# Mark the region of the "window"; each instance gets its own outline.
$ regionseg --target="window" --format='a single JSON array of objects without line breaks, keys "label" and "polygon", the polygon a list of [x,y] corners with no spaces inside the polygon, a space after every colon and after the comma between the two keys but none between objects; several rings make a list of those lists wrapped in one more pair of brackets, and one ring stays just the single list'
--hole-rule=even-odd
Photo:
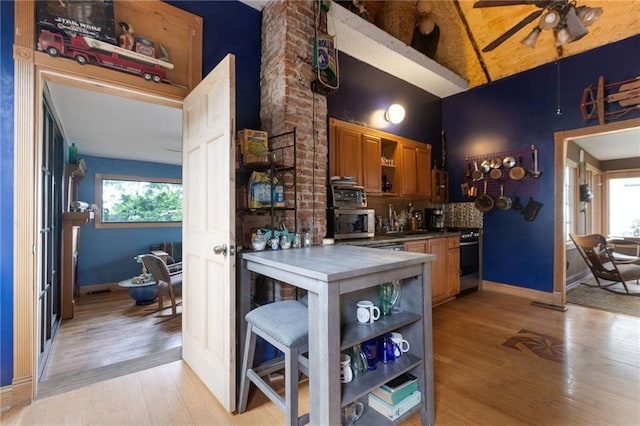
[{"label": "window", "polygon": [[608,177],[608,204],[609,208],[608,227],[608,234],[614,236],[640,236],[640,174],[632,173],[611,173]]},{"label": "window", "polygon": [[178,179],[96,174],[96,199],[98,203],[98,213],[96,223],[96,228],[180,226],[182,219],[182,182]]}]

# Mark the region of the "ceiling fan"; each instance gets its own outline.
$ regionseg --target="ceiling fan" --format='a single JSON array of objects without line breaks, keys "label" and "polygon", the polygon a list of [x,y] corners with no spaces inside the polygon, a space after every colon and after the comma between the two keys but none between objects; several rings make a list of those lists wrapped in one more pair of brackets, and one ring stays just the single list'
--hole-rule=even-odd
[{"label": "ceiling fan", "polygon": [[594,8],[586,6],[577,6],[576,1],[564,0],[483,0],[475,2],[473,8],[480,8],[519,5],[534,5],[540,9],[530,14],[481,50],[487,52],[492,51],[528,24],[540,17],[537,26],[520,42],[525,45],[534,48],[538,37],[543,30],[554,30],[556,45],[560,50],[563,45],[580,39],[588,33],[587,27],[597,20],[604,10],[600,7]]}]

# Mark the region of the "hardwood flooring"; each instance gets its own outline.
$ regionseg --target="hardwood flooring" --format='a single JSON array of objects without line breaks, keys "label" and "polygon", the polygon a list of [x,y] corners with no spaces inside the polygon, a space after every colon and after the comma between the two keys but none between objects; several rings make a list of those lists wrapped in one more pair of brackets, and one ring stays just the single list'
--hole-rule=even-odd
[{"label": "hardwood flooring", "polygon": [[[533,306],[529,300],[481,291],[434,308],[434,356],[436,425],[602,425],[606,424],[633,425],[640,424],[640,319],[571,305],[565,313]],[[184,425],[281,425],[285,419],[281,412],[258,392],[253,392],[247,412],[241,415],[228,414],[181,360],[51,397],[37,400],[28,407],[13,407],[0,418],[3,425],[82,425],[86,424],[137,425],[179,424]],[[306,410],[306,386],[301,386],[301,408]],[[420,426],[420,418],[415,414],[405,425]]]},{"label": "hardwood flooring", "polygon": [[[62,322],[39,386],[38,397],[47,396],[63,390],[68,390],[106,378],[110,378],[158,365],[167,361],[181,359],[181,317],[157,317],[158,302],[144,306],[136,306],[126,290],[108,292],[84,295],[77,299],[74,318]],[[165,316],[171,313],[171,309],[166,309],[160,313]],[[165,306],[170,305],[169,301],[165,298]]]}]

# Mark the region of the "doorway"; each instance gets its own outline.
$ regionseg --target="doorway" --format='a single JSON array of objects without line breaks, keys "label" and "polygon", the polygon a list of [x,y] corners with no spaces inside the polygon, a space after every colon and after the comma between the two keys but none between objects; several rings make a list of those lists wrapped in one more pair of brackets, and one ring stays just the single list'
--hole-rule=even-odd
[{"label": "doorway", "polygon": [[554,305],[565,306],[566,302],[567,258],[567,242],[565,236],[565,225],[566,221],[564,205],[565,195],[565,170],[567,163],[567,149],[569,141],[573,139],[599,135],[606,136],[627,130],[640,128],[640,118],[606,124],[559,132],[555,132],[555,148],[554,153],[555,175],[554,218],[555,216],[554,231],[554,288],[553,293]]},{"label": "doorway", "polygon": [[[42,358],[38,360],[38,398],[83,386],[92,382],[103,380],[164,363],[181,359],[181,317],[166,322],[155,319],[157,304],[137,307],[126,290],[91,294],[81,294],[76,301],[76,314],[72,320],[64,320],[58,330],[58,338],[51,339],[53,349],[48,361]],[[163,105],[157,105],[158,100],[140,93],[135,96],[143,100],[132,100],[131,91],[111,86],[100,87],[77,79],[43,72],[40,79],[41,93],[47,88],[51,94],[51,101],[60,120],[62,129],[61,140],[76,141],[66,133],[73,128],[69,120],[80,122],[85,126],[94,130],[95,138],[108,137],[123,144],[128,148],[126,152],[116,143],[108,143],[104,140],[95,141],[95,149],[103,149],[107,151],[93,151],[86,142],[82,144],[84,155],[112,157],[114,163],[135,159],[135,155],[145,154],[138,160],[152,162],[150,153],[161,138],[157,132],[145,144],[141,135],[128,134],[119,137],[104,130],[118,123],[122,129],[132,129],[125,122],[132,115],[130,104],[136,102],[136,119],[143,123],[155,119],[165,125],[168,120],[162,118],[145,116],[145,110],[152,116],[160,108],[178,111],[179,121],[174,132],[177,136],[174,151],[165,154],[171,160],[159,159],[155,161],[181,161],[181,104],[168,100],[162,100]],[[117,117],[109,115],[107,105],[113,103],[115,98],[130,107],[121,107],[123,116]],[[78,96],[90,99],[100,110],[100,114],[85,111],[77,100]],[[128,336],[138,336],[137,342],[150,341],[147,345],[126,344]],[[78,117],[77,109],[82,109],[93,121]],[[43,245],[37,254],[39,259],[46,258]],[[39,326],[38,333],[44,337],[47,330]],[[136,149],[132,149],[132,140],[137,141]],[[156,128],[160,133],[164,127],[157,124]],[[163,241],[160,227],[158,241]],[[72,363],[64,360],[70,357],[74,359]],[[54,211],[63,211],[59,205]],[[176,332],[179,342],[176,348]],[[62,107],[60,102],[69,104]],[[82,256],[82,246],[78,255]],[[109,330],[105,334],[99,330]],[[79,138],[86,141],[87,136]]]}]

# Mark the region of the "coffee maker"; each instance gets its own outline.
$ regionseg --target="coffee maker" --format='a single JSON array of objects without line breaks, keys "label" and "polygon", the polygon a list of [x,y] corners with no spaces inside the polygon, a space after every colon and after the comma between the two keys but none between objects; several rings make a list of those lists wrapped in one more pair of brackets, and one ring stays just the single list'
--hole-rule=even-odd
[{"label": "coffee maker", "polygon": [[433,231],[440,231],[444,230],[444,210],[441,208],[426,208],[425,211],[425,221],[427,229]]}]

